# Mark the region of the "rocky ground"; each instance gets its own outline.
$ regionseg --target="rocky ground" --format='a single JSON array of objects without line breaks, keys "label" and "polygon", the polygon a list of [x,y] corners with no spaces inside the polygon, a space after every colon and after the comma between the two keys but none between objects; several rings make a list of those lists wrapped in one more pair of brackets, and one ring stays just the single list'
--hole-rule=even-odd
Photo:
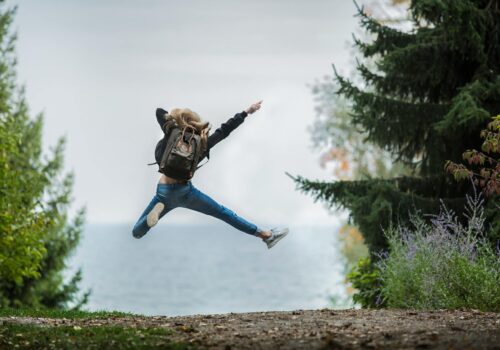
[{"label": "rocky ground", "polygon": [[165,327],[172,330],[172,340],[188,343],[200,348],[233,349],[351,349],[366,348],[413,349],[417,348],[440,349],[500,349],[500,313],[487,313],[476,311],[436,311],[420,312],[404,310],[302,310],[287,312],[263,312],[216,315],[198,315],[182,317],[155,316],[151,317],[134,316],[97,319],[58,319],[27,317],[0,317],[0,324],[5,323],[37,324],[43,326],[58,326],[62,325],[78,327],[109,325],[138,328],[147,327]]}]

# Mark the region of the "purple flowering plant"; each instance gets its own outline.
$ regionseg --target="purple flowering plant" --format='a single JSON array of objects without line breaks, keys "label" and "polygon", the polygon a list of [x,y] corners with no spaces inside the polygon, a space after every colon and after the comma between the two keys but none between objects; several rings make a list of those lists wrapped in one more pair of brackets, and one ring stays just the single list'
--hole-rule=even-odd
[{"label": "purple flowering plant", "polygon": [[[467,195],[465,211],[466,224],[462,224],[456,214],[441,202],[439,215],[425,215],[418,211],[410,215],[410,225],[392,225],[384,231],[389,243],[388,251],[379,253],[380,260],[375,264],[380,271],[381,287],[381,295],[388,307],[419,309],[447,309],[468,308],[493,311],[500,311],[500,250],[484,238],[486,232],[482,193],[477,192],[474,185],[474,196]],[[424,217],[430,218],[427,222]]]}]

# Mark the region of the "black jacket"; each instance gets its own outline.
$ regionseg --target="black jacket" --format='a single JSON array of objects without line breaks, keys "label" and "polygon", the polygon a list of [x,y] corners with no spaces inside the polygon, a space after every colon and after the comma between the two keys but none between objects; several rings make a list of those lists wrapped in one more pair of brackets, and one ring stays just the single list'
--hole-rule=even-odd
[{"label": "black jacket", "polygon": [[[209,153],[210,149],[218,143],[225,138],[235,129],[244,122],[245,119],[248,115],[246,111],[241,112],[236,114],[231,118],[224,123],[218,128],[210,135],[208,136],[207,143],[207,149],[200,157],[199,161],[203,160],[205,157],[209,157]],[[162,129],[167,136],[170,130],[171,124],[167,123],[166,119],[168,115],[167,111],[161,108],[156,108],[156,117],[159,124]]]}]

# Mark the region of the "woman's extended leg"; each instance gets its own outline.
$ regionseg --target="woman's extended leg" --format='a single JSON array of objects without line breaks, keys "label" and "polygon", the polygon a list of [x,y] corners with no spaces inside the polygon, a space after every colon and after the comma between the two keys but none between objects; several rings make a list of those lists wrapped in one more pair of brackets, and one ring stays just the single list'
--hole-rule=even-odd
[{"label": "woman's extended leg", "polygon": [[[136,223],[132,231],[135,238],[139,238],[143,237],[156,222],[168,212],[173,209],[167,206],[166,204],[157,193],[153,198]],[[148,214],[154,214],[158,215],[158,216],[152,226],[150,221],[148,224]],[[153,212],[158,210],[158,213]]]},{"label": "woman's extended leg", "polygon": [[231,210],[218,203],[214,200],[191,185],[191,189],[182,206],[217,218],[224,221],[234,227],[250,235],[259,236],[261,230],[254,224],[249,222],[236,214]]}]

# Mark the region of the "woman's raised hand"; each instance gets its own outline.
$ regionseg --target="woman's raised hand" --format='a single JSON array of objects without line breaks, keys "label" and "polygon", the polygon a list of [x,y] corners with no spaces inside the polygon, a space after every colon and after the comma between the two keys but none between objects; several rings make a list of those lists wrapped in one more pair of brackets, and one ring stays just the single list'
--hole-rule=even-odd
[{"label": "woman's raised hand", "polygon": [[259,109],[260,109],[261,105],[261,104],[263,100],[260,100],[260,101],[253,104],[245,110],[248,114],[252,114],[253,113]]}]

